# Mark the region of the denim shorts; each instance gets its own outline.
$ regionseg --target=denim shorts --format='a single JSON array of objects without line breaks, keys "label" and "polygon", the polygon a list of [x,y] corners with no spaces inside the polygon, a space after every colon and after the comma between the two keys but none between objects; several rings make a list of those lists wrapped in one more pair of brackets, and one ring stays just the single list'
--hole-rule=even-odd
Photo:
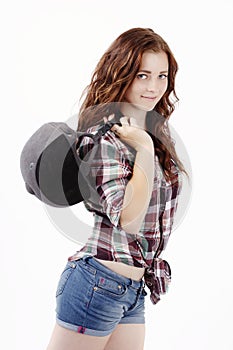
[{"label": "denim shorts", "polygon": [[147,294],[144,288],[145,285],[143,280],[137,281],[130,279],[114,272],[90,256],[86,256],[81,259],[74,261],[69,261],[66,265],[61,275],[56,292],[56,300],[57,304],[56,309],[57,316],[56,321],[61,326],[79,333],[96,336],[105,336],[113,332],[113,331],[118,324],[141,324],[145,323],[145,297]]}]

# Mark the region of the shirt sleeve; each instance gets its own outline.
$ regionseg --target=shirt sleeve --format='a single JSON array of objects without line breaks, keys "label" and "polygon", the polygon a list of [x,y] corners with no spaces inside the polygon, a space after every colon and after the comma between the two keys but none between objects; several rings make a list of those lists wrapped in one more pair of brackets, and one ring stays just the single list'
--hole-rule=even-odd
[{"label": "shirt sleeve", "polygon": [[174,220],[178,205],[181,191],[182,187],[182,180],[181,175],[177,167],[173,165],[172,167],[173,171],[173,175],[171,178],[169,183],[166,183],[166,185],[161,187],[161,195],[164,200],[164,209],[160,217],[160,222],[163,235],[163,243],[161,249],[162,251],[166,248],[168,241],[172,231]]},{"label": "shirt sleeve", "polygon": [[[84,143],[82,151],[84,153],[91,150],[90,155],[91,155],[90,166],[90,174],[92,187],[97,195],[93,202],[93,197],[86,201],[85,205],[88,210],[97,211],[107,216],[110,221],[114,226],[118,226],[124,198],[125,189],[128,182],[132,175],[132,165],[127,158],[127,155],[123,148],[119,148],[117,143],[114,143],[114,139],[103,136],[98,144],[94,145],[92,140],[90,138],[86,141],[88,144]],[[90,148],[90,141],[92,145]]]}]

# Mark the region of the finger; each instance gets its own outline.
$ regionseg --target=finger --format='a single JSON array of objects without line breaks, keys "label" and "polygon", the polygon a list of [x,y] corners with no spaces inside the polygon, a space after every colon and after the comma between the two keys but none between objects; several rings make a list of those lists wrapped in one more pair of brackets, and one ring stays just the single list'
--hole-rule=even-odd
[{"label": "finger", "polygon": [[129,125],[128,118],[129,117],[122,117],[121,116],[120,121],[123,127],[124,124],[125,125]]},{"label": "finger", "polygon": [[130,117],[129,122],[130,125],[136,127],[138,127],[136,119],[134,117]]},{"label": "finger", "polygon": [[108,117],[104,116],[103,118],[105,124],[106,123],[109,121],[113,120],[113,119],[115,115],[113,114],[109,115]]},{"label": "finger", "polygon": [[113,132],[118,133],[120,130],[120,126],[118,124],[114,124],[112,128],[111,129]]}]

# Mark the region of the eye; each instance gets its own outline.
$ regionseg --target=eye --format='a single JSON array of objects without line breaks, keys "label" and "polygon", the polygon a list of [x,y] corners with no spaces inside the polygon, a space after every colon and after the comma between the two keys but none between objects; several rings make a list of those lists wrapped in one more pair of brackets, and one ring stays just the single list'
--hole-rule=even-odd
[{"label": "eye", "polygon": [[137,78],[143,80],[147,79],[148,75],[147,77],[147,74],[141,73],[142,74],[137,74]]},{"label": "eye", "polygon": [[167,78],[169,76],[166,74],[160,74],[159,76],[159,80],[160,78],[162,80]]}]

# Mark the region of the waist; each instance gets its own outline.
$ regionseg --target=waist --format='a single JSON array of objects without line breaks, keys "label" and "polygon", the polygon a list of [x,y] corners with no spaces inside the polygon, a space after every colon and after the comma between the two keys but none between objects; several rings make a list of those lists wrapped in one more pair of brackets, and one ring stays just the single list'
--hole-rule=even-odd
[{"label": "waist", "polygon": [[143,268],[127,265],[123,263],[119,262],[104,260],[99,259],[94,257],[94,259],[114,272],[119,274],[123,276],[131,279],[136,281],[140,281],[142,278],[144,274],[145,270],[145,268]]}]

